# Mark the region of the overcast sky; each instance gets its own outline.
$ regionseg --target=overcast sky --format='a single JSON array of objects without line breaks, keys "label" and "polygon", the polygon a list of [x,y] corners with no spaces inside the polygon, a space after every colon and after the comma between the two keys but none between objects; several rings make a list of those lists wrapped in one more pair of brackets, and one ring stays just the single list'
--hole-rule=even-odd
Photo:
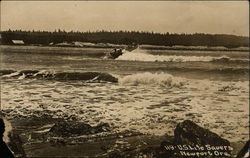
[{"label": "overcast sky", "polygon": [[30,1],[24,1],[20,2],[14,1],[1,1],[1,30],[15,29],[30,30],[41,30],[54,31],[55,29],[59,29],[79,31],[112,30],[120,30],[151,31],[165,33],[165,32],[176,33],[194,33],[231,34],[249,36],[249,17],[248,1],[239,2],[221,1],[208,2],[194,1],[185,2],[181,1],[172,1],[168,2],[160,1],[148,1],[144,2],[140,1],[135,2],[127,1],[118,2],[110,1],[106,2],[86,1],[82,2],[78,1],[60,1],[56,2],[42,1],[38,2]]}]

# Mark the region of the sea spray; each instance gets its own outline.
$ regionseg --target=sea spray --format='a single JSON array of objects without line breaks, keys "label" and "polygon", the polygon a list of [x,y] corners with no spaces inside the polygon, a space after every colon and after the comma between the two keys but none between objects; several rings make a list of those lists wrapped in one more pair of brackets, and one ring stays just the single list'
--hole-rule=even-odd
[{"label": "sea spray", "polygon": [[124,77],[119,79],[119,83],[122,85],[158,85],[168,87],[180,87],[184,85],[185,84],[185,80],[181,78],[172,76],[172,75],[165,73],[156,73],[144,72],[146,73],[141,73],[130,75]]},{"label": "sea spray", "polygon": [[[147,51],[146,50],[142,50],[138,48],[137,49],[131,52],[126,51],[123,55],[119,56],[116,60],[121,60],[134,61],[138,61],[157,62],[194,62],[198,61],[205,62],[212,62],[216,61],[221,62],[226,62],[233,61],[230,57],[226,56],[225,55],[220,57],[204,56],[189,56],[171,55],[155,55],[147,53]],[[243,61],[245,61],[244,59]]]},{"label": "sea spray", "polygon": [[213,57],[205,56],[186,56],[168,55],[156,55],[148,54],[146,50],[143,50],[139,48],[138,48],[131,52],[126,52],[122,55],[117,58],[116,60],[121,60],[138,61],[149,61],[156,62],[154,61],[167,62],[178,62],[195,61],[212,61],[213,59]]}]

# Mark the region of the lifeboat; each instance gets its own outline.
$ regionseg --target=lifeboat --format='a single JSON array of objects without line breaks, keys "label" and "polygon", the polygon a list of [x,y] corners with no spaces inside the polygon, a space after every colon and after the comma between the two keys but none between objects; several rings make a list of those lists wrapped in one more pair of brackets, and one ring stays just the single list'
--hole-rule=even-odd
[{"label": "lifeboat", "polygon": [[136,49],[137,47],[138,49],[138,45],[132,44],[134,45],[130,45],[125,48],[116,48],[111,51],[112,52],[107,52],[105,58],[110,59],[115,59],[122,55],[123,54],[127,52],[130,52]]}]

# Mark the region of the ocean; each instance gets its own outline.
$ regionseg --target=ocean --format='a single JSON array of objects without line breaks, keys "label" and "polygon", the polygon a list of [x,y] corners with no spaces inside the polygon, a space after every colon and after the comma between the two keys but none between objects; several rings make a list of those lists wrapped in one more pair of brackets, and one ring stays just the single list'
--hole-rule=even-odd
[{"label": "ocean", "polygon": [[[55,47],[23,46],[1,46],[1,109],[7,119],[11,121],[13,129],[21,126],[14,121],[34,117],[49,116],[56,119],[62,119],[83,122],[93,126],[103,123],[109,124],[111,130],[104,134],[119,133],[127,131],[154,136],[172,135],[177,124],[185,120],[190,120],[216,133],[231,142],[244,141],[249,140],[248,118],[249,114],[249,52],[239,51],[174,50],[149,50],[138,48],[131,52],[127,52],[115,59],[106,59],[104,54],[112,49],[98,48],[77,48]],[[33,131],[42,133],[48,131],[54,122],[45,122],[24,134],[26,146],[33,143],[37,143],[42,141],[31,137]],[[22,129],[30,129],[30,125],[22,125]],[[27,153],[32,153],[31,149],[26,148]]]}]

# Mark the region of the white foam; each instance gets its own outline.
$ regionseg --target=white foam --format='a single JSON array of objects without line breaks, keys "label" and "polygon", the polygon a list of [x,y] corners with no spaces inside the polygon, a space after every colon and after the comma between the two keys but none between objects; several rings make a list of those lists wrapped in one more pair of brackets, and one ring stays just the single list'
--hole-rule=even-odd
[{"label": "white foam", "polygon": [[[189,119],[229,140],[237,141],[242,140],[248,140],[249,86],[249,81],[238,82],[220,81],[200,80],[179,78],[166,73],[152,73],[148,72],[124,76],[119,76],[119,84],[95,83],[87,83],[79,82],[79,84],[73,85],[66,82],[60,82],[42,81],[38,80],[30,82],[29,86],[25,85],[20,88],[20,84],[14,83],[3,84],[3,90],[1,99],[4,111],[8,109],[8,116],[18,114],[27,116],[31,115],[34,111],[46,112],[56,118],[68,118],[72,115],[78,119],[91,125],[96,125],[102,122],[107,122],[118,131],[133,130],[146,134],[161,135],[167,134],[172,135],[176,124],[186,119]],[[184,83],[182,87],[176,87],[179,83]],[[47,95],[51,97],[43,96]]]},{"label": "white foam", "polygon": [[207,61],[205,62],[211,61],[215,58],[214,57],[206,56],[186,56],[168,55],[157,55],[147,54],[147,52],[146,50],[142,50],[138,48],[131,52],[126,51],[123,55],[119,56],[116,60],[121,60],[138,61],[151,61],[170,62],[180,62],[197,61]]},{"label": "white foam", "polygon": [[18,71],[16,72],[2,76],[4,78],[8,78],[16,76],[20,74],[20,72]]},{"label": "white foam", "polygon": [[146,73],[141,73],[130,75],[124,77],[119,79],[119,83],[122,85],[157,85],[169,87],[179,87],[183,85],[184,84],[184,80],[181,78],[172,76],[172,75],[165,73],[156,73],[144,72]]},{"label": "white foam", "polygon": [[37,76],[37,75],[41,74],[45,76],[50,75],[55,75],[55,71],[53,70],[42,70],[38,72],[33,75],[33,76]]},{"label": "white foam", "polygon": [[[233,60],[229,57],[224,55],[219,57],[205,56],[192,56],[174,55],[158,55],[148,54],[146,50],[143,50],[139,48],[136,49],[130,52],[128,51],[126,51],[122,54],[124,55],[119,56],[116,60],[121,60],[134,61],[138,61],[157,62],[189,62],[200,61],[204,62],[217,61],[228,61]],[[244,61],[249,61],[246,59],[244,59]],[[241,60],[243,60],[242,58]]]},{"label": "white foam", "polygon": [[20,80],[25,78],[26,76],[23,72],[22,76],[21,76],[17,79],[21,79]]}]

